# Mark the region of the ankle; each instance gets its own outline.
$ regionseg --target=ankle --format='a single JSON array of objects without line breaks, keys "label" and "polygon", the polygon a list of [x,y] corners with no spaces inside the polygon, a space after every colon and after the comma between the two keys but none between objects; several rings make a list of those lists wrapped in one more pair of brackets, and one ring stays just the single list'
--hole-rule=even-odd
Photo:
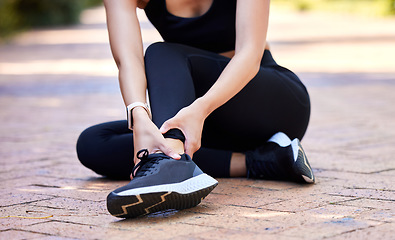
[{"label": "ankle", "polygon": [[246,158],[245,154],[241,153],[232,153],[230,165],[230,177],[244,177],[247,175]]},{"label": "ankle", "polygon": [[166,141],[169,147],[173,149],[176,153],[180,154],[184,154],[184,148],[185,150],[184,144],[181,140],[177,139],[170,138],[166,138]]}]

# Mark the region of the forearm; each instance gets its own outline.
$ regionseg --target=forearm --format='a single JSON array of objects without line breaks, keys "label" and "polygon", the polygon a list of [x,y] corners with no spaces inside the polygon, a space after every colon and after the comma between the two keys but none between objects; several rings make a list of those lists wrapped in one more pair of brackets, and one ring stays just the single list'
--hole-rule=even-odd
[{"label": "forearm", "polygon": [[213,111],[225,103],[243,89],[248,82],[256,75],[259,70],[261,59],[263,55],[266,43],[266,38],[268,26],[270,0],[244,0],[237,2],[236,21],[236,44],[235,55],[226,67],[216,82],[205,95],[196,101],[195,105],[198,105],[201,110],[206,117]]},{"label": "forearm", "polygon": [[138,66],[139,62],[132,62],[126,66],[121,65],[118,67],[119,71],[119,84],[121,92],[125,105],[126,106],[134,102],[146,102],[146,90],[147,86],[146,81],[144,70],[144,66]]},{"label": "forearm", "polygon": [[253,59],[250,59],[248,54],[241,54],[239,55],[235,55],[224,70],[214,85],[210,88],[208,92],[196,101],[196,105],[199,105],[199,108],[206,117],[212,112],[216,109],[221,106],[229,100],[244,88],[247,83],[256,75],[259,69],[259,65],[260,61],[257,61]]},{"label": "forearm", "polygon": [[133,102],[146,102],[146,81],[144,68],[143,49],[140,29],[136,13],[137,1],[129,0],[105,0],[104,2],[106,7],[107,21],[110,43],[113,56],[119,70],[119,82],[122,95],[125,105],[127,105]]},{"label": "forearm", "polygon": [[[104,0],[106,10],[108,30],[109,34],[111,49],[115,61],[119,70],[119,82],[122,95],[125,105],[128,105],[135,102],[145,102],[147,85],[145,73],[143,47],[140,27],[137,16],[136,9],[139,4],[144,5],[145,1],[139,0]],[[150,153],[154,152],[159,150],[175,159],[180,159],[179,154],[173,150],[172,146],[167,142],[157,127],[150,119],[145,109],[138,107],[132,111],[133,117],[133,141],[134,149],[148,149]],[[136,165],[138,160],[135,154],[134,159]]]}]

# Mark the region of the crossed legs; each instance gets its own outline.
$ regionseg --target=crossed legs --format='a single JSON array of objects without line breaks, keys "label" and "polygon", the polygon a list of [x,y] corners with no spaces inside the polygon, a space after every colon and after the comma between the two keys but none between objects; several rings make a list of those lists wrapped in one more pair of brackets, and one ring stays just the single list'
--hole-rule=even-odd
[{"label": "crossed legs", "polygon": [[[310,106],[309,97],[305,88],[295,74],[276,64],[269,51],[265,51],[260,70],[254,79],[240,92],[232,99],[212,113],[206,120],[203,131],[202,140],[202,147],[194,156],[194,160],[204,172],[215,177],[245,176],[245,164],[243,152],[254,149],[265,143],[273,134],[280,131],[284,132],[291,138],[302,138],[307,128],[310,112]],[[175,115],[180,109],[190,104],[198,97],[202,96],[213,84],[226,66],[230,59],[217,54],[177,44],[163,43],[157,43],[150,46],[146,51],[145,60],[150,102],[154,123],[159,127],[168,119]],[[113,178],[129,178],[133,163],[133,156],[134,152],[132,132],[127,129],[126,121],[118,121],[96,125],[87,129],[81,135],[77,144],[77,151],[79,158],[84,165],[98,173]]]}]

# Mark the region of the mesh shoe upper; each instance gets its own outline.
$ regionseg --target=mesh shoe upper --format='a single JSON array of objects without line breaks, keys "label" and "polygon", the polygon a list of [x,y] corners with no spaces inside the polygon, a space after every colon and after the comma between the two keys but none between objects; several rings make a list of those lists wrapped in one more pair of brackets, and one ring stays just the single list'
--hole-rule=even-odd
[{"label": "mesh shoe upper", "polygon": [[306,183],[314,183],[315,179],[309,163],[301,146],[298,139],[294,139],[290,145],[286,146],[281,146],[274,142],[268,142],[255,150],[246,152],[246,162],[249,178],[257,178],[271,180],[285,180]]},{"label": "mesh shoe upper", "polygon": [[176,160],[161,153],[151,154],[147,156],[140,161],[144,162],[137,171],[136,175],[134,177],[130,182],[130,183],[113,191],[114,193],[118,193],[126,190],[138,188],[143,187],[155,186],[159,185],[166,184],[178,183],[191,178],[199,175],[203,173],[197,165],[193,162],[189,156],[185,154],[181,155],[181,160]]},{"label": "mesh shoe upper", "polygon": [[249,178],[256,178],[277,180],[281,180],[288,179],[291,174],[293,161],[293,152],[291,146],[285,147],[281,147],[275,143],[271,142],[267,142],[266,144],[260,147],[253,151],[248,151],[246,154],[246,160]]}]

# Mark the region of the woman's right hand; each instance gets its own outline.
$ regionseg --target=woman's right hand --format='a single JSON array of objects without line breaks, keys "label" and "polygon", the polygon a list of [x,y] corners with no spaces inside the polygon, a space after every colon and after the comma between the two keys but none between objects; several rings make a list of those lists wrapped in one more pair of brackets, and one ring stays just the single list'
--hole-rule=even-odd
[{"label": "woman's right hand", "polygon": [[[172,149],[163,136],[156,125],[152,122],[147,113],[143,108],[137,108],[133,109],[133,127],[134,149],[135,154],[142,149],[148,149],[149,153],[162,152],[167,155],[175,159],[180,159],[181,157],[177,152]],[[139,161],[136,155],[134,157],[134,162],[135,164]]]}]

